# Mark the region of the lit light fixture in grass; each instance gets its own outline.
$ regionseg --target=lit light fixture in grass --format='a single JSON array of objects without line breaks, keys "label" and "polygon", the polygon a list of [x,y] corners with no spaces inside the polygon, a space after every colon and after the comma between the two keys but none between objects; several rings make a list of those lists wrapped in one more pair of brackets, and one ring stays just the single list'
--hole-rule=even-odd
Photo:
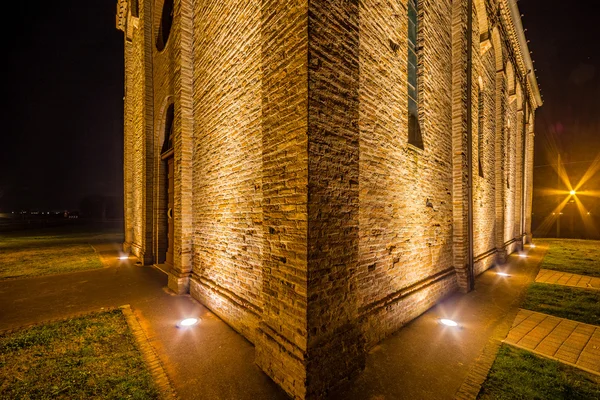
[{"label": "lit light fixture in grass", "polygon": [[193,326],[199,323],[200,320],[197,318],[187,318],[178,322],[177,325],[178,328],[185,328]]},{"label": "lit light fixture in grass", "polygon": [[449,319],[440,319],[439,322],[443,325],[450,327],[458,327],[459,325],[456,321]]}]

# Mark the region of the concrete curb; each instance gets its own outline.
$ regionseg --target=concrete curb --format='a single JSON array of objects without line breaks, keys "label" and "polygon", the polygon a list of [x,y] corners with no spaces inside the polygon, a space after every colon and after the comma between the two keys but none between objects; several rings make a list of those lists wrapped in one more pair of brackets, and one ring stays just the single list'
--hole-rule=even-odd
[{"label": "concrete curb", "polygon": [[496,339],[491,339],[486,345],[481,355],[477,359],[459,390],[456,394],[454,398],[458,400],[471,400],[476,399],[481,389],[481,387],[486,379],[493,364],[496,358],[502,342]]},{"label": "concrete curb", "polygon": [[151,345],[146,334],[138,320],[131,309],[130,305],[124,305],[120,307],[135,338],[141,353],[159,390],[161,399],[176,399],[178,398],[174,390],[162,364],[155,351]]}]

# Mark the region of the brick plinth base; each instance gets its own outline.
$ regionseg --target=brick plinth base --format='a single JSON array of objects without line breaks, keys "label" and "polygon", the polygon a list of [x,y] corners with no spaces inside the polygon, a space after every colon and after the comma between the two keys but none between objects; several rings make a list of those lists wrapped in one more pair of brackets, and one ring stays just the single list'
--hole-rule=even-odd
[{"label": "brick plinth base", "polygon": [[179,295],[186,294],[190,292],[190,273],[179,273],[171,269],[168,274],[168,288],[174,292]]}]

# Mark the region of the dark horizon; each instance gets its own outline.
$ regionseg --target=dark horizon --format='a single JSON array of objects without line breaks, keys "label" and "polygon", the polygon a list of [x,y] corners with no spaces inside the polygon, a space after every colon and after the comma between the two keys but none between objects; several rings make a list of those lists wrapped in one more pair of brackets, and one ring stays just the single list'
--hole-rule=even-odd
[{"label": "dark horizon", "polygon": [[[122,198],[123,108],[123,36],[115,27],[116,0],[99,0],[84,2],[68,0],[60,2],[22,3],[17,2],[9,4],[10,14],[27,16],[27,29],[20,30],[16,40],[10,40],[7,61],[10,79],[5,85],[8,99],[5,118],[8,122],[0,158],[0,211],[27,210],[77,209],[86,196],[99,195]],[[4,25],[2,29],[9,30],[13,28]]]},{"label": "dark horizon", "polygon": [[[0,157],[0,211],[27,209],[76,209],[85,196],[98,195],[122,198],[123,116],[123,35],[115,27],[116,0],[99,0],[84,2],[69,1],[36,4],[33,8],[25,3],[12,3],[8,6],[12,15],[27,15],[29,28],[19,33],[18,39],[9,42],[7,61],[10,78],[6,85],[8,103],[4,118],[8,121]],[[545,102],[536,114],[536,140],[534,188],[545,186],[551,174],[543,171],[555,158],[554,148],[559,148],[565,163],[593,160],[600,152],[600,52],[595,50],[600,39],[600,30],[596,28],[592,1],[581,1],[566,19],[563,2],[543,0],[522,0],[518,3],[523,16],[523,21]],[[3,26],[5,37],[14,31],[12,27]]]}]

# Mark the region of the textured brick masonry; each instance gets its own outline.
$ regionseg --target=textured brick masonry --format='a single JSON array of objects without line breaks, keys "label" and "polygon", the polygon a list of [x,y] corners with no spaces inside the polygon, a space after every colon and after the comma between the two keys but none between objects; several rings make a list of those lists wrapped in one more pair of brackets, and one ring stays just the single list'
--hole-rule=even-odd
[{"label": "textured brick masonry", "polygon": [[[520,23],[514,19],[514,0],[474,0],[472,31],[468,29],[468,0],[420,0],[418,42],[419,122],[423,138],[423,149],[408,144],[407,77],[407,0],[174,0],[172,31],[163,48],[156,46],[165,0],[139,0],[139,18],[130,14],[129,0],[118,0],[117,25],[125,34],[125,115],[124,138],[125,246],[147,264],[163,264],[168,246],[173,249],[173,265],[166,265],[170,288],[178,293],[189,293],[256,345],[256,363],[293,398],[317,398],[363,370],[368,349],[456,290],[467,291],[471,279],[468,234],[472,229],[474,240],[473,276],[481,273],[530,239],[534,112],[541,104],[537,87],[529,77]],[[174,174],[173,240],[168,242],[166,161],[160,155],[165,138],[167,108],[174,105],[173,150]],[[468,151],[472,152],[473,225],[468,221]],[[468,55],[472,54],[472,88],[467,87]],[[469,131],[473,138],[471,150],[467,144]],[[472,39],[472,50],[467,49],[468,34]],[[479,92],[484,100],[480,114]],[[470,93],[472,108],[466,107]]]}]

